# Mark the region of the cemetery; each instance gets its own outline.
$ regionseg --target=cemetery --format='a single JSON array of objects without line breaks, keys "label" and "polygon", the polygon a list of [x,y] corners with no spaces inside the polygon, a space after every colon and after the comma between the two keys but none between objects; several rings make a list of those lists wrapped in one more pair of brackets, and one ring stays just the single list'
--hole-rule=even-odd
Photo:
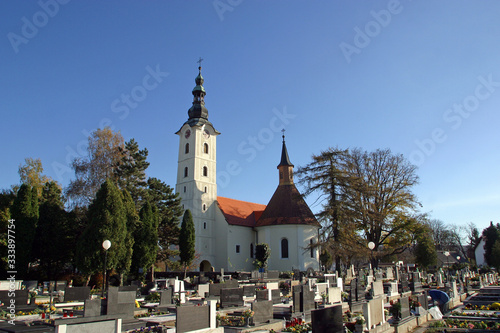
[{"label": "cemetery", "polygon": [[414,271],[407,267],[392,266],[375,269],[366,267],[356,270],[352,267],[339,277],[335,273],[299,272],[240,272],[210,275],[215,281],[208,279],[204,274],[185,281],[177,278],[160,279],[139,288],[139,282],[130,286],[109,286],[105,291],[105,297],[87,287],[70,287],[66,281],[48,282],[18,281],[14,293],[7,282],[0,283],[1,319],[0,332],[233,332],[365,332],[372,333],[411,332],[419,327],[427,327],[427,332],[452,331],[469,331],[500,330],[500,288],[496,274],[479,274],[466,269],[446,274],[440,271],[430,274]]}]

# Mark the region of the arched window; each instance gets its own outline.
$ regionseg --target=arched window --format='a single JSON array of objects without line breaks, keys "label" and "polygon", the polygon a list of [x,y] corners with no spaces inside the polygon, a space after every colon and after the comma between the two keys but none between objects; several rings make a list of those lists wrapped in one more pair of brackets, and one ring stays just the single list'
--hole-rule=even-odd
[{"label": "arched window", "polygon": [[207,227],[207,223],[205,221],[203,225],[204,229],[208,228]]},{"label": "arched window", "polygon": [[254,246],[252,242],[250,245],[250,258],[254,258]]},{"label": "arched window", "polygon": [[204,153],[207,154],[209,153],[209,148],[208,143],[204,143]]},{"label": "arched window", "polygon": [[184,177],[188,177],[188,167],[185,167],[184,172]]},{"label": "arched window", "polygon": [[207,177],[208,175],[208,167],[204,166],[203,169],[203,176]]},{"label": "arched window", "polygon": [[203,204],[202,209],[204,211],[206,211],[206,204]]},{"label": "arched window", "polygon": [[207,193],[207,187],[205,185],[204,189],[204,193]]},{"label": "arched window", "polygon": [[184,193],[186,193],[186,186],[184,186]]},{"label": "arched window", "polygon": [[285,238],[284,237],[281,241],[281,258],[287,258],[289,257],[288,252],[288,240]]},{"label": "arched window", "polygon": [[189,143],[186,143],[185,148],[185,154],[188,154],[189,152]]},{"label": "arched window", "polygon": [[314,240],[310,239],[310,257],[313,258],[314,258],[314,254],[313,241]]}]

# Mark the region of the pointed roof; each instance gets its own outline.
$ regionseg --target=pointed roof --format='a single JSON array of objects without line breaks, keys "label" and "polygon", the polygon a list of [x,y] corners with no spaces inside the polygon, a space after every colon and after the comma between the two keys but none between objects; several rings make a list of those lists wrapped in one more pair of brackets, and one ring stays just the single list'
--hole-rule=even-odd
[{"label": "pointed roof", "polygon": [[231,225],[236,225],[250,227],[254,227],[257,221],[266,207],[265,205],[243,201],[223,197],[217,196],[217,203],[227,222]]},{"label": "pointed roof", "polygon": [[268,204],[262,215],[255,225],[258,227],[263,226],[278,225],[295,224],[310,225],[320,227],[319,223],[307,204],[294,184],[288,185],[279,185]]}]

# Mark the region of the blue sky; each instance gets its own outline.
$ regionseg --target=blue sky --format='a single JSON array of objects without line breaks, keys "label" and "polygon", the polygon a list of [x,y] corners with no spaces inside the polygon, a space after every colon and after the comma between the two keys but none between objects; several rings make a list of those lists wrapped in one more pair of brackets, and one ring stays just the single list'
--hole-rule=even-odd
[{"label": "blue sky", "polygon": [[[482,230],[492,221],[500,223],[499,125],[500,87],[499,1],[255,1],[243,0],[191,1],[41,1],[1,1],[0,6],[0,68],[2,161],[0,165],[0,188],[7,188],[19,182],[17,170],[26,157],[41,158],[46,174],[66,186],[73,175],[68,170],[68,161],[84,152],[87,133],[106,124],[121,132],[126,140],[133,138],[149,150],[149,174],[175,187],[177,162],[178,137],[174,134],[186,120],[199,57],[203,57],[203,73],[209,119],[222,134],[218,137],[218,173],[227,172],[219,185],[218,195],[266,204],[278,184],[277,166],[280,157],[281,139],[277,128],[285,127],[289,156],[296,167],[310,163],[311,156],[331,147],[389,148],[395,153],[401,153],[419,167],[420,184],[414,189],[422,204],[422,211],[449,224],[473,222]],[[122,97],[126,95],[132,96],[128,106]],[[227,163],[238,165],[236,173]]]}]

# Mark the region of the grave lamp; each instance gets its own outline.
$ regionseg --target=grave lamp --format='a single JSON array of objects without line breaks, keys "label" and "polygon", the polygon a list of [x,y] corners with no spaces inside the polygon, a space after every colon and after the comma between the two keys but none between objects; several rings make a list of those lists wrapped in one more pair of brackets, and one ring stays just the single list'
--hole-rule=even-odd
[{"label": "grave lamp", "polygon": [[104,297],[107,284],[107,252],[111,246],[111,241],[107,240],[105,240],[104,242],[103,240],[102,246],[105,252],[104,265],[103,280],[102,293],[102,297]]},{"label": "grave lamp", "polygon": [[[368,244],[368,248],[369,248],[371,252],[370,259],[370,268],[372,264],[374,260],[373,257],[373,251],[375,247],[375,243],[371,241]],[[371,268],[372,270],[373,268],[373,267]]]}]

